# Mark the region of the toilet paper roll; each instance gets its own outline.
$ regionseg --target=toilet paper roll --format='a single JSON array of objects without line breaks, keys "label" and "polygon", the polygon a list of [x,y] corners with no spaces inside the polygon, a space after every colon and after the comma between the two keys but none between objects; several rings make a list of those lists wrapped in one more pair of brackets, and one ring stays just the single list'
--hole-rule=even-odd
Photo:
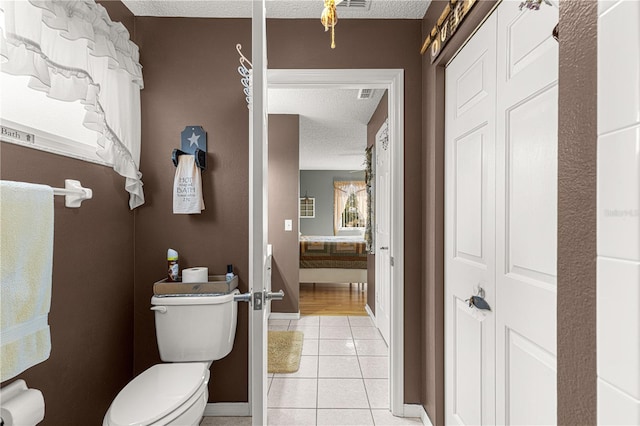
[{"label": "toilet paper roll", "polygon": [[33,426],[44,420],[45,406],[44,399],[42,393],[36,389],[27,389],[19,392],[7,400],[2,399],[0,410],[0,416],[3,420],[5,426]]},{"label": "toilet paper roll", "polygon": [[182,269],[182,283],[199,283],[208,281],[208,267],[194,267],[192,268]]}]

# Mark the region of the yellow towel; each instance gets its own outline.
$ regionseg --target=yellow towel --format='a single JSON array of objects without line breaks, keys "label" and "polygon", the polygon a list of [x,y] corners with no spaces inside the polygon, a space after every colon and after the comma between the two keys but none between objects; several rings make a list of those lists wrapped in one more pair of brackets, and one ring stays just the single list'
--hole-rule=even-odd
[{"label": "yellow towel", "polygon": [[32,366],[49,358],[51,344],[48,317],[50,308],[53,252],[53,190],[48,186],[0,180],[0,382],[14,377]]}]

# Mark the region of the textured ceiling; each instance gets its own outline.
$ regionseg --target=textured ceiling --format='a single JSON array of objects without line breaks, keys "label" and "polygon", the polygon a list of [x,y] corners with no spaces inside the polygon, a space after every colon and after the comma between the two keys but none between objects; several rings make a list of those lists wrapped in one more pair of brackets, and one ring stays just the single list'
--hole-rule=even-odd
[{"label": "textured ceiling", "polygon": [[300,170],[363,170],[367,137],[367,125],[383,94],[384,90],[375,90],[371,99],[361,100],[357,99],[358,89],[268,89],[268,112],[274,114],[300,114]]},{"label": "textured ceiling", "polygon": [[[252,14],[251,7],[253,1],[247,0],[122,0],[125,5],[137,16],[193,17],[206,18],[250,18]],[[338,12],[339,19],[422,19],[431,0],[371,0],[369,8],[339,7]],[[324,6],[322,0],[266,0],[267,18],[310,18],[319,19]]]}]

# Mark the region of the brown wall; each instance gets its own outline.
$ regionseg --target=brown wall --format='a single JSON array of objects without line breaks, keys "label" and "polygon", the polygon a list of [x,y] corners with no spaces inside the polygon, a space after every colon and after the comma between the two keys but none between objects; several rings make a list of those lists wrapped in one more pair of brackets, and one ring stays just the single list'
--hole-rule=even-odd
[{"label": "brown wall", "polygon": [[420,344],[423,334],[419,319],[421,315],[421,299],[415,296],[421,292],[421,265],[423,260],[420,253],[422,228],[420,197],[414,196],[422,192],[421,169],[421,59],[419,53],[421,41],[420,20],[342,20],[336,28],[336,49],[330,49],[329,34],[324,32],[317,20],[283,20],[272,19],[267,22],[267,31],[269,68],[389,68],[404,69],[405,94],[405,218],[405,319],[404,323],[405,331],[405,403],[420,403],[421,373],[422,366]]},{"label": "brown wall", "polygon": [[[297,313],[299,309],[299,195],[299,115],[269,115],[268,132],[269,145],[268,150],[268,178],[269,182],[268,211],[269,222],[268,233],[269,243],[273,245],[272,274],[272,291],[276,292],[282,289],[286,297],[281,301],[272,301],[271,312],[288,313]],[[293,230],[288,232],[284,230],[284,219],[292,220]]]},{"label": "brown wall", "polygon": [[[245,48],[245,54],[250,54],[251,22],[247,19],[198,19],[137,17],[135,21],[135,40],[140,48],[146,88],[141,92],[142,124],[141,170],[145,184],[146,204],[136,210],[135,244],[134,335],[134,369],[137,373],[160,361],[155,338],[154,317],[149,309],[153,283],[166,275],[166,251],[170,246],[178,251],[180,268],[206,266],[211,273],[226,273],[225,264],[233,264],[241,291],[248,291],[248,110],[237,70],[239,63],[235,45],[240,42]],[[208,169],[201,174],[205,208],[201,215],[173,215],[172,210],[172,193],[175,168],[171,161],[171,150],[180,147],[180,133],[187,125],[202,125],[208,136]],[[239,306],[236,340],[231,354],[211,366],[210,401],[247,401],[248,359],[248,305],[242,302]]]},{"label": "brown wall", "polygon": [[[182,254],[181,266],[207,266],[212,270],[221,270],[226,263],[234,263],[240,278],[240,290],[246,290],[248,262],[248,149],[248,115],[237,72],[238,58],[234,48],[236,43],[242,43],[246,55],[250,54],[250,20],[232,19],[140,18],[135,19],[135,32],[145,76],[145,88],[142,93],[143,141],[141,169],[144,176],[147,204],[136,211],[135,338],[134,365],[136,373],[158,361],[152,314],[148,310],[152,283],[163,276],[165,268],[164,252],[170,246]],[[408,20],[342,21],[337,33],[337,48],[331,51],[327,35],[316,20],[269,20],[267,27],[269,68],[401,68],[405,70],[405,186],[413,191],[420,187],[420,58],[418,52],[420,41],[420,22]],[[203,173],[203,188],[207,209],[199,216],[176,216],[171,214],[171,192],[174,169],[170,161],[171,150],[179,144],[179,133],[186,125],[200,124],[209,132],[211,169]],[[405,402],[420,403],[420,382],[414,371],[420,368],[419,344],[420,340],[420,303],[413,295],[420,291],[420,201],[415,197],[406,197],[405,220],[411,230],[405,237],[405,277],[406,283],[405,320],[405,363],[408,372],[405,378]],[[211,401],[247,401],[247,306],[241,306],[235,348],[228,357],[212,366]],[[207,49],[203,50],[196,40],[207,42]],[[375,53],[362,47],[375,45]]]},{"label": "brown wall", "polygon": [[54,246],[51,308],[49,318],[52,345],[50,358],[16,377],[25,380],[28,386],[39,389],[43,392],[46,406],[46,419],[40,424],[55,426],[66,424],[100,424],[113,398],[131,378],[133,341],[133,214],[128,207],[128,194],[124,189],[124,180],[110,168],[45,152],[6,143],[0,143],[1,179],[44,184],[64,188],[64,178],[80,179],[82,185],[93,190],[93,199],[84,201],[79,209],[64,208],[64,197],[55,197],[54,220]]},{"label": "brown wall", "polygon": [[367,148],[375,146],[375,141],[376,135],[381,126],[388,117],[388,93],[386,90],[385,92],[371,117],[367,126]]},{"label": "brown wall", "polygon": [[[371,118],[367,126],[367,147],[374,147],[376,135],[381,126],[388,117],[388,93],[386,90]],[[367,258],[368,262],[367,283],[367,304],[373,313],[375,314],[375,254],[369,254]],[[374,156],[371,161],[375,163],[375,148],[373,151]],[[375,185],[373,185],[373,190],[375,193]]]},{"label": "brown wall", "polygon": [[597,1],[572,2],[560,2],[558,162],[558,240],[557,321],[558,425],[596,425],[597,400],[596,337],[596,218],[597,100]]}]

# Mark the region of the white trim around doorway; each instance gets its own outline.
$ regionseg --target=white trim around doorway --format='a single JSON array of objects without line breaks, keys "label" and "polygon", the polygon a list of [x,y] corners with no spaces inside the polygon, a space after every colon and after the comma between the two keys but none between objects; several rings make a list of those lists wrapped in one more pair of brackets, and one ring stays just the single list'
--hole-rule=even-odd
[{"label": "white trim around doorway", "polygon": [[392,169],[391,202],[392,203],[390,252],[392,261],[391,306],[391,331],[389,361],[390,401],[391,412],[396,416],[405,417],[404,390],[404,184],[404,70],[400,69],[269,69],[267,77],[268,88],[367,88],[388,90],[389,108],[389,122],[391,141],[391,165]]}]

